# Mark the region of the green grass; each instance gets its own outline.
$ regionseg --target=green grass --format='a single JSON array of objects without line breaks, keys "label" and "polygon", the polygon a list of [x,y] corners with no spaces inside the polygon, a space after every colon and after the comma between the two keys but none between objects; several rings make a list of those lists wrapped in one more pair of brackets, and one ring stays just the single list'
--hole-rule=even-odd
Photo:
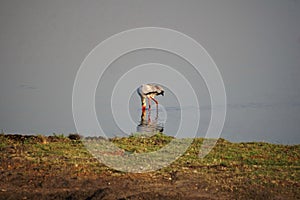
[{"label": "green grass", "polygon": [[[203,143],[203,138],[196,138],[192,142],[186,152],[174,162],[167,166],[153,173],[161,175],[176,173],[192,173],[199,174],[207,180],[212,182],[225,190],[232,191],[239,191],[239,188],[248,187],[252,185],[258,185],[265,188],[271,188],[280,186],[284,188],[288,185],[287,190],[296,190],[300,180],[300,145],[282,145],[259,142],[239,143],[232,143],[223,139],[219,139],[214,147],[206,157],[200,159],[198,155]],[[67,137],[61,135],[57,135],[46,137],[41,135],[19,139],[10,138],[3,134],[0,134],[0,156],[1,160],[16,158],[21,158],[20,162],[16,163],[13,169],[28,167],[35,169],[37,173],[48,171],[52,171],[52,173],[69,173],[71,176],[108,173],[119,174],[123,173],[111,169],[100,163],[93,157],[80,140],[71,140]],[[128,154],[137,154],[156,151],[170,143],[175,138],[161,134],[157,134],[147,138],[136,136],[132,136],[125,138],[113,138],[109,140],[122,149]],[[189,139],[175,139],[178,144],[183,143]]]},{"label": "green grass", "polygon": [[[176,172],[188,173],[192,171],[198,173],[202,173],[213,180],[221,178],[237,185],[243,185],[245,186],[255,184],[262,185],[265,187],[276,187],[280,184],[299,184],[300,178],[300,145],[292,145],[294,146],[273,144],[260,142],[238,143],[232,143],[223,139],[219,139],[216,145],[205,158],[200,158],[198,156],[203,140],[202,138],[195,138],[186,153],[170,165],[156,172],[160,174]],[[117,138],[111,139],[115,144],[126,151],[138,153],[154,151],[159,149],[170,142],[173,138],[159,134],[149,138],[130,137],[128,138]],[[218,183],[223,189],[228,184],[221,181]],[[179,142],[186,139],[177,139]]]}]

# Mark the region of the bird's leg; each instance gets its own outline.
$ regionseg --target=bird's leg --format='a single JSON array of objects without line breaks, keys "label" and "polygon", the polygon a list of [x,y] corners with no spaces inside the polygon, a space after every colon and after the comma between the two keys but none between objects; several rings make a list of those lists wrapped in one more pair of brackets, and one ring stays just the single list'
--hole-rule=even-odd
[{"label": "bird's leg", "polygon": [[156,108],[158,111],[158,101],[152,97],[150,97],[156,104]]},{"label": "bird's leg", "polygon": [[148,115],[148,124],[152,123],[151,122],[151,110],[149,110]]},{"label": "bird's leg", "polygon": [[[141,120],[141,124],[144,124],[146,116],[146,113],[144,109],[142,111]],[[143,108],[144,108],[144,107],[143,106]]]},{"label": "bird's leg", "polygon": [[149,98],[148,96],[148,107],[150,111],[151,107],[151,103],[150,98],[152,97]]},{"label": "bird's leg", "polygon": [[142,103],[142,112],[145,112],[146,108],[146,101],[144,97],[141,99]]}]

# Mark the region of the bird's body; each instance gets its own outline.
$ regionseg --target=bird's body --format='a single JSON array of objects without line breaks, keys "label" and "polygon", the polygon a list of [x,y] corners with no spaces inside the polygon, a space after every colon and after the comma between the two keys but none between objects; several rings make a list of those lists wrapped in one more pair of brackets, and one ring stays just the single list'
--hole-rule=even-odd
[{"label": "bird's body", "polygon": [[141,98],[142,108],[143,111],[145,111],[146,107],[146,97],[148,100],[149,108],[150,110],[150,99],[154,101],[158,107],[158,102],[154,97],[158,95],[164,95],[164,89],[160,86],[156,84],[142,84],[137,90],[137,91]]}]

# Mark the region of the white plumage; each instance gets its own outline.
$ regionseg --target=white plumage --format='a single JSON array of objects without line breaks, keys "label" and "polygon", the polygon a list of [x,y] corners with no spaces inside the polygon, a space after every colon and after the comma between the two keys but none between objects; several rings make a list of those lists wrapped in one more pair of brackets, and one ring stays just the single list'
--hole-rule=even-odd
[{"label": "white plumage", "polygon": [[148,100],[148,104],[149,110],[151,106],[150,103],[150,99],[154,101],[156,104],[157,107],[158,105],[158,101],[155,99],[154,98],[155,96],[160,95],[164,96],[164,89],[160,86],[156,84],[142,84],[137,90],[138,93],[141,98],[142,108],[143,111],[145,111],[146,105],[146,97]]}]

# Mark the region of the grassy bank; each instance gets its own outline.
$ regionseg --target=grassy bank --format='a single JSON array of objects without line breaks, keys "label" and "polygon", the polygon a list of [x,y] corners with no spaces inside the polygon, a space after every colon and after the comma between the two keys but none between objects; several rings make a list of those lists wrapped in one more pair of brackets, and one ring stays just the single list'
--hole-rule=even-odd
[{"label": "grassy bank", "polygon": [[[100,177],[104,180],[113,177],[121,182],[126,180],[121,177],[131,177],[134,185],[136,180],[153,181],[169,184],[170,189],[180,184],[188,186],[187,191],[191,189],[189,185],[183,183],[184,179],[194,184],[198,191],[213,195],[226,198],[255,198],[253,197],[295,199],[300,198],[299,188],[300,184],[300,145],[289,146],[259,142],[239,143],[232,143],[220,138],[210,153],[204,158],[197,157],[204,139],[198,138],[194,139],[185,154],[170,165],[154,172],[133,175],[111,169],[100,163],[91,155],[82,142],[75,137],[66,137],[59,135],[46,137],[41,135],[37,136],[25,136],[0,134],[0,160],[1,178],[0,193],[8,195],[10,191],[14,193],[23,189],[30,190],[30,183],[34,186],[42,181],[44,185],[40,186],[41,191],[44,188],[51,189],[51,184],[45,184],[46,179],[52,177],[66,177],[76,179],[80,177],[93,180]],[[145,138],[134,136],[126,138],[114,138],[110,140],[122,149],[124,155],[155,151],[167,145],[174,138],[160,134],[157,134],[151,137]]]}]

